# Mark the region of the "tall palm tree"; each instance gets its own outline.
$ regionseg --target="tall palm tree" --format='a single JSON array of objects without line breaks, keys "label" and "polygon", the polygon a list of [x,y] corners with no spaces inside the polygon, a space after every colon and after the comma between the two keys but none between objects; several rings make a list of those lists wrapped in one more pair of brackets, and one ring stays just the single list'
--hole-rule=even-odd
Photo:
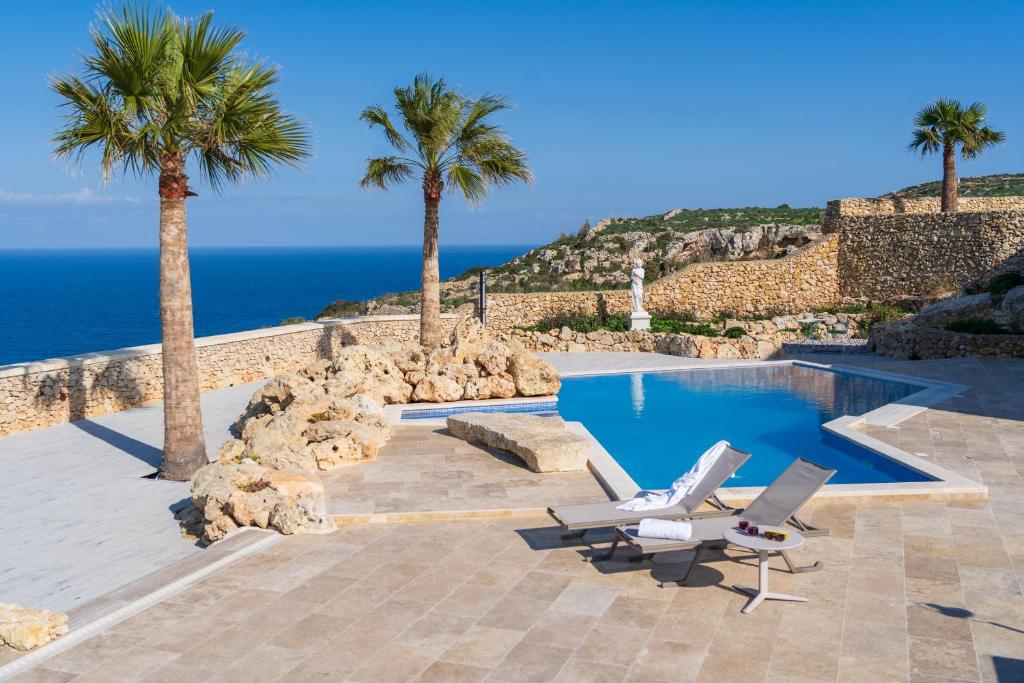
[{"label": "tall palm tree", "polygon": [[1004,134],[983,125],[987,112],[987,106],[975,101],[966,108],[957,100],[939,98],[919,111],[914,118],[913,140],[908,146],[910,150],[920,151],[922,155],[943,151],[943,175],[941,212],[954,212],[958,210],[958,182],[955,165],[955,153],[958,145],[963,159],[970,159],[977,156],[986,148],[1002,142],[1005,138]]},{"label": "tall palm tree", "polygon": [[216,192],[226,183],[268,174],[275,162],[294,166],[309,155],[309,133],[297,119],[284,113],[270,91],[277,80],[277,68],[248,60],[234,52],[245,35],[240,29],[212,27],[212,12],[195,19],[181,19],[168,10],[141,5],[126,5],[101,12],[91,34],[93,52],[83,58],[83,75],[59,76],[51,83],[67,111],[64,123],[53,139],[58,157],[79,160],[89,148],[98,148],[104,181],[118,168],[142,176],[158,175],[159,191],[160,299],[164,402],[164,445],[161,476],[184,481],[207,462],[199,400],[199,377],[195,351],[190,276],[186,234],[186,199],[194,195],[186,171],[186,162],[194,162]]},{"label": "tall palm tree", "polygon": [[413,86],[395,88],[396,111],[406,132],[401,133],[381,106],[369,106],[359,117],[372,128],[379,127],[398,155],[367,159],[367,171],[359,184],[364,188],[375,187],[383,189],[417,175],[421,176],[425,208],[422,272],[420,344],[428,350],[441,344],[441,330],[438,259],[439,206],[444,187],[460,191],[468,202],[478,202],[487,196],[491,185],[502,185],[517,181],[529,182],[533,179],[524,154],[510,143],[502,129],[490,122],[490,116],[509,107],[507,98],[491,96],[469,98],[449,88],[443,79],[434,80],[424,73],[415,77]]}]

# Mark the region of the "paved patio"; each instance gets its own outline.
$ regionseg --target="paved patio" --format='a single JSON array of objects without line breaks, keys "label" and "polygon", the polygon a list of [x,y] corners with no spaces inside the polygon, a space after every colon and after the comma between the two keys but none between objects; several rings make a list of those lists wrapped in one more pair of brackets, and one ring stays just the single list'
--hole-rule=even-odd
[{"label": "paved patio", "polygon": [[449,435],[438,427],[413,425],[397,427],[392,437],[374,461],[339,468],[321,475],[330,498],[329,511],[336,515],[349,515],[473,511],[545,510],[549,505],[592,501],[607,496],[590,472],[575,472],[539,474],[530,471],[514,456],[473,445]]},{"label": "paved patio", "polygon": [[[14,679],[20,681],[410,681],[645,681],[728,680],[1005,681],[1024,679],[1024,480],[1024,360],[967,360],[900,362],[882,359],[813,357],[814,361],[866,365],[966,384],[972,389],[891,429],[872,430],[872,435],[987,484],[990,500],[978,503],[922,502],[814,505],[806,516],[831,529],[831,536],[809,539],[800,557],[826,561],[823,572],[796,575],[773,571],[773,588],[810,597],[809,603],[766,603],[751,615],[739,614],[746,598],[729,588],[734,581],[751,584],[757,572],[752,559],[739,551],[722,552],[696,570],[689,586],[660,588],[657,582],[681,576],[690,557],[685,553],[644,564],[586,562],[589,547],[561,541],[545,517],[486,520],[347,525],[331,536],[292,536]],[[420,437],[402,433],[394,444],[412,448]]]},{"label": "paved patio", "polygon": [[[188,496],[188,483],[141,479],[159,466],[163,436],[162,404],[149,406],[0,438],[0,479],[5,493],[0,498],[0,539],[4,539],[0,564],[0,600],[62,611],[73,609],[174,563],[199,554],[201,549],[183,539],[172,513]],[[203,394],[202,403],[207,450],[211,458],[228,435],[228,428],[242,411],[259,382]]]}]

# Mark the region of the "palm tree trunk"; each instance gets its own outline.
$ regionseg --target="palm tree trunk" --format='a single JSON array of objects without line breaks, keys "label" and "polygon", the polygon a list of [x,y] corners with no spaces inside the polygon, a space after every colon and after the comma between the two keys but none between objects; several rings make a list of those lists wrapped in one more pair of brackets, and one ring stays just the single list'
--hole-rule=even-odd
[{"label": "palm tree trunk", "polygon": [[427,176],[423,183],[425,207],[421,292],[420,329],[420,342],[423,349],[432,350],[441,345],[442,332],[440,310],[439,275],[438,243],[439,233],[439,204],[443,186],[440,178]]},{"label": "palm tree trunk", "polygon": [[199,396],[199,375],[194,340],[193,316],[187,241],[185,200],[194,195],[188,187],[183,158],[175,156],[161,160],[160,189],[160,306],[162,329],[162,342],[164,418],[164,450],[160,471],[162,477],[174,480],[187,480],[201,467],[208,462],[204,438]]},{"label": "palm tree trunk", "polygon": [[946,143],[943,149],[943,176],[941,206],[941,212],[954,212],[958,211],[958,182],[955,165],[955,151],[953,145]]}]

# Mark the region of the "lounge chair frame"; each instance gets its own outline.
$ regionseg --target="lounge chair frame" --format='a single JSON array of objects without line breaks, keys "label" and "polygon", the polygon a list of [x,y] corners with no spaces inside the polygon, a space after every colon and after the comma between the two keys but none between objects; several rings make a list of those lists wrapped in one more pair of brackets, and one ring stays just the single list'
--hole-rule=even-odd
[{"label": "lounge chair frame", "polygon": [[[612,545],[608,551],[599,557],[595,557],[593,561],[605,561],[611,558],[620,544],[625,543],[635,548],[639,545],[641,551],[630,557],[630,561],[642,561],[658,553],[682,550],[695,550],[695,554],[683,578],[676,583],[683,586],[699,562],[704,551],[713,547],[724,547],[729,544],[722,538],[710,538],[675,542],[659,540],[655,547],[644,548],[642,541],[631,534],[631,527],[619,526],[616,530],[616,535]],[[820,481],[799,501],[785,521],[799,530],[802,535],[815,536],[827,535],[828,530],[815,528],[799,520],[795,515],[821,488],[835,474],[836,470],[821,467],[803,458],[798,458],[790,467],[762,492],[752,504],[767,493],[795,467],[815,467],[821,470]],[[779,551],[791,573],[802,573],[821,570],[824,565],[819,561],[806,565],[796,565],[786,551]],[[735,510],[730,514],[739,516],[744,510]]]}]

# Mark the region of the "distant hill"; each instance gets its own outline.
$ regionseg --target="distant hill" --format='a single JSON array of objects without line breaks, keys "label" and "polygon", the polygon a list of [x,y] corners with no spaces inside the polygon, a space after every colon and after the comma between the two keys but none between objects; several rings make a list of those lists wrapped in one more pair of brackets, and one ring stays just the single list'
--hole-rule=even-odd
[{"label": "distant hill", "polygon": [[[493,292],[565,291],[627,288],[632,260],[641,259],[649,282],[695,262],[777,258],[818,239],[823,208],[793,208],[783,205],[774,208],[753,207],[726,209],[676,209],[652,216],[607,218],[592,226],[586,224],[573,233],[563,232],[556,240],[488,270],[489,289]],[[441,283],[443,307],[450,308],[465,302],[475,291],[479,267]],[[381,296],[367,304],[368,311],[402,312],[415,310],[416,295],[412,292]]]},{"label": "distant hill", "polygon": [[[1020,174],[1002,174],[961,178],[959,195],[965,197],[1024,196],[1024,173]],[[884,196],[909,198],[922,197],[936,197],[941,195],[941,180],[912,186],[890,193]]]}]

